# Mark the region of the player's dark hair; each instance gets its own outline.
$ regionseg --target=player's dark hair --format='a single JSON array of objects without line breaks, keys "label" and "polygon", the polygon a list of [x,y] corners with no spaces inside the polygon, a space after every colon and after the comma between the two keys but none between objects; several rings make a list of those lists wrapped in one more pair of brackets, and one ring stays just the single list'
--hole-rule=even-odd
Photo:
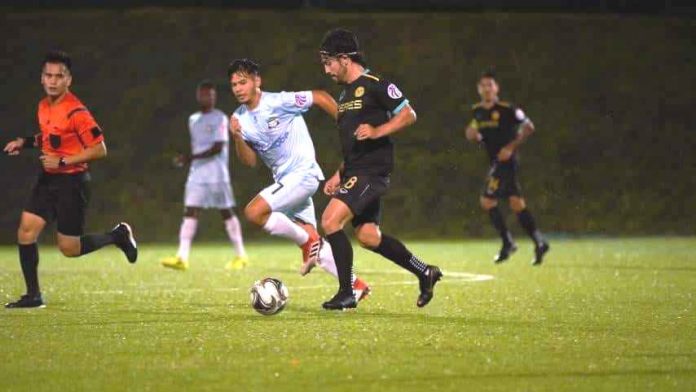
[{"label": "player's dark hair", "polygon": [[42,63],[42,69],[47,63],[56,64],[62,64],[71,72],[72,63],[71,59],[67,53],[63,51],[59,50],[52,50],[46,54]]},{"label": "player's dark hair", "polygon": [[359,43],[356,35],[352,32],[348,30],[340,28],[336,28],[327,32],[323,38],[320,48],[320,54],[325,56],[336,57],[343,55],[347,56],[353,61],[363,66],[366,66],[366,62],[363,54],[360,50]]},{"label": "player's dark hair", "polygon": [[259,64],[247,58],[234,60],[229,66],[227,73],[228,79],[234,74],[239,72],[255,76],[260,76],[260,68]]},{"label": "player's dark hair", "polygon": [[203,79],[205,80],[200,81],[197,86],[197,89],[207,89],[216,90],[216,86],[215,83],[208,79]]},{"label": "player's dark hair", "polygon": [[483,79],[492,79],[495,81],[497,81],[496,74],[494,69],[487,69],[482,72],[479,77],[479,81],[481,81]]}]

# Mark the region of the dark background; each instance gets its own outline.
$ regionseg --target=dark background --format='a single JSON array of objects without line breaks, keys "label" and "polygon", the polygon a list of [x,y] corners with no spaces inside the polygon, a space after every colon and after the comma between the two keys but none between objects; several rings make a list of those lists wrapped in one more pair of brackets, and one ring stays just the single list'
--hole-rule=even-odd
[{"label": "dark background", "polygon": [[[523,7],[508,1],[418,1],[405,11],[401,1],[380,1],[378,10],[368,1],[236,1],[190,2],[149,2],[147,8],[128,1],[29,2],[5,1],[0,9],[0,35],[4,41],[0,57],[0,141],[36,131],[36,104],[43,94],[39,81],[41,59],[47,50],[60,47],[73,55],[74,92],[87,104],[105,131],[110,156],[92,165],[93,195],[88,222],[89,230],[103,230],[124,219],[133,224],[142,240],[177,240],[186,172],[170,167],[171,155],[188,147],[186,119],[196,108],[193,91],[198,80],[209,77],[219,83],[219,108],[230,113],[236,106],[227,88],[226,66],[233,58],[250,57],[262,63],[265,89],[271,91],[325,88],[335,96],[340,90],[322,74],[316,49],[325,31],[339,25],[357,32],[372,69],[399,84],[420,116],[416,124],[397,136],[397,167],[386,203],[384,230],[403,236],[434,238],[491,235],[487,216],[478,209],[478,196],[486,170],[485,152],[465,142],[463,133],[471,105],[477,101],[476,78],[485,67],[496,66],[504,99],[521,104],[539,130],[521,149],[521,179],[529,206],[546,232],[619,235],[695,234],[696,190],[696,109],[696,21],[690,1],[530,1]],[[38,171],[36,151],[17,157],[0,156],[0,242],[13,244],[19,213]],[[322,112],[314,109],[306,116],[325,174],[330,175],[340,161],[337,131]],[[242,206],[271,180],[267,168],[247,169],[232,158],[231,168],[237,201]],[[211,213],[204,216],[198,239],[225,239],[218,216]],[[245,224],[246,236],[262,238],[261,232]],[[322,195],[315,196],[319,216],[327,199]]]}]

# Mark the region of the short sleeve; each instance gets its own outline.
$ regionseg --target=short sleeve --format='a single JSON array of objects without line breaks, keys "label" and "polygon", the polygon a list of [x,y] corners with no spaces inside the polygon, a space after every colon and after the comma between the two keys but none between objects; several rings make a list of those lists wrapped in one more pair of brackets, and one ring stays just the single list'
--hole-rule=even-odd
[{"label": "short sleeve", "polygon": [[284,111],[295,114],[301,114],[306,112],[313,104],[313,96],[311,91],[302,91],[298,92],[283,92],[279,93],[281,101],[281,105]]},{"label": "short sleeve", "polygon": [[477,118],[472,118],[472,119],[469,124],[468,127],[470,127],[474,129],[479,129],[479,125],[477,120],[475,119]]},{"label": "short sleeve", "polygon": [[104,141],[103,132],[89,111],[85,109],[81,110],[78,110],[73,113],[70,118],[71,121],[75,130],[86,147],[91,147]]},{"label": "short sleeve", "polygon": [[385,109],[393,114],[399,113],[409,102],[409,101],[395,84],[384,80],[381,80],[373,87],[377,102]]}]

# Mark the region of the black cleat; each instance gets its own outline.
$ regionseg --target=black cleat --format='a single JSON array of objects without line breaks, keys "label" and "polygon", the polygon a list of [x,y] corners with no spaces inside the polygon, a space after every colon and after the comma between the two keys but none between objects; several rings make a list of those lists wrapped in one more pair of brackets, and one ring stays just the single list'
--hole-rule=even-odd
[{"label": "black cleat", "polygon": [[499,252],[494,259],[494,262],[497,264],[501,263],[507,260],[513,253],[517,251],[517,247],[515,243],[513,242],[509,242],[511,243],[504,243]]},{"label": "black cleat", "polygon": [[322,307],[327,310],[342,310],[357,307],[357,302],[352,290],[344,293],[340,291],[330,300],[322,304]]},{"label": "black cleat", "polygon": [[137,244],[134,238],[132,228],[126,223],[121,221],[112,231],[115,241],[115,245],[122,250],[130,263],[136,263],[138,255]]},{"label": "black cleat", "polygon": [[550,250],[550,246],[547,242],[543,242],[536,246],[535,247],[535,256],[533,260],[532,261],[532,265],[537,266],[542,264],[544,255]]},{"label": "black cleat", "polygon": [[429,265],[426,270],[424,277],[419,279],[420,293],[417,300],[417,306],[422,307],[426,306],[432,299],[434,295],[434,287],[437,282],[441,279],[443,275],[439,268],[436,266]]},{"label": "black cleat", "polygon": [[31,296],[27,294],[25,294],[18,300],[14,302],[6,303],[4,307],[8,309],[27,308],[44,308],[45,306],[41,294]]}]

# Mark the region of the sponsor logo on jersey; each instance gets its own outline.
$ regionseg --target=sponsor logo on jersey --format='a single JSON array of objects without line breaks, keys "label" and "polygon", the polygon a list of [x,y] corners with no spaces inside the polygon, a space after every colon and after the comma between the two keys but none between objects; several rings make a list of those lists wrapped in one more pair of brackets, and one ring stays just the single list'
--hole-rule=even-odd
[{"label": "sponsor logo on jersey", "polygon": [[362,109],[363,105],[363,103],[362,99],[356,99],[356,100],[345,102],[338,105],[338,113],[342,113],[349,110],[357,110]]},{"label": "sponsor logo on jersey", "polygon": [[518,108],[515,112],[515,117],[516,115],[517,120],[522,121],[526,119],[526,115],[525,114],[522,110]]},{"label": "sponsor logo on jersey", "polygon": [[491,115],[491,119],[494,121],[495,121],[499,120],[500,116],[499,112],[497,111],[492,111]]},{"label": "sponsor logo on jersey", "polygon": [[268,118],[267,125],[269,129],[273,129],[277,127],[280,123],[279,119],[275,117]]},{"label": "sponsor logo on jersey", "polygon": [[360,86],[356,88],[354,95],[357,98],[361,97],[364,95],[365,91],[364,87],[362,86]]},{"label": "sponsor logo on jersey", "polygon": [[394,99],[398,99],[402,97],[403,95],[396,85],[392,83],[387,88],[387,93],[390,98]]},{"label": "sponsor logo on jersey", "polygon": [[295,105],[298,107],[303,107],[305,106],[307,102],[307,98],[304,95],[300,94],[295,94]]}]

